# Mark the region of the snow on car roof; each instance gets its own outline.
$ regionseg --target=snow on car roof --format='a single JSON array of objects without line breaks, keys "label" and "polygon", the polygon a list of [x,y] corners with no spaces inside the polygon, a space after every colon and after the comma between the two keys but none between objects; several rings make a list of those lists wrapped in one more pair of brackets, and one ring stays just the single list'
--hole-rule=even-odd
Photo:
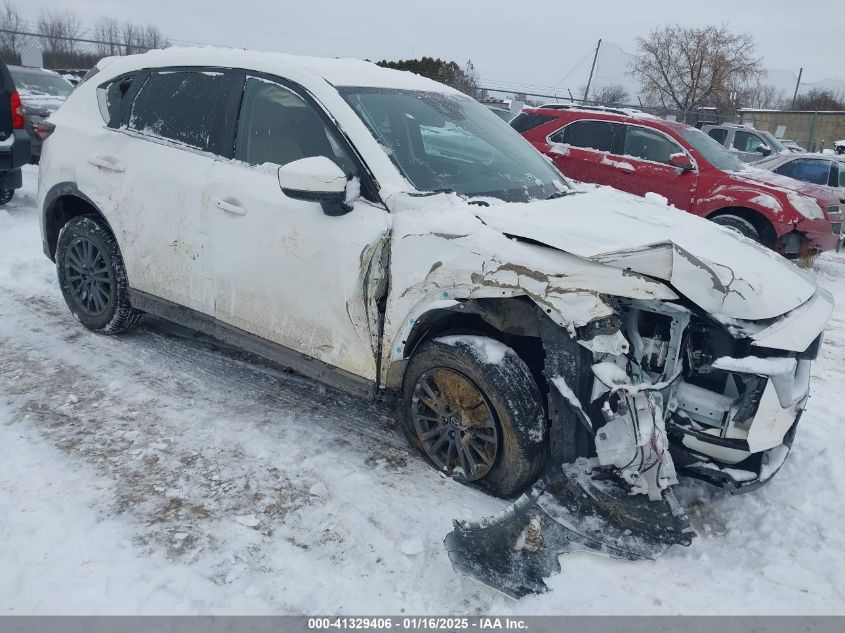
[{"label": "snow on car roof", "polygon": [[352,58],[323,58],[253,50],[212,47],[175,47],[161,50],[154,50],[138,55],[105,58],[99,62],[98,67],[126,71],[138,68],[175,66],[207,66],[234,67],[274,73],[293,80],[304,75],[318,76],[334,86],[357,86],[417,90],[455,94],[460,93],[445,85],[413,73],[380,67],[371,62]]}]

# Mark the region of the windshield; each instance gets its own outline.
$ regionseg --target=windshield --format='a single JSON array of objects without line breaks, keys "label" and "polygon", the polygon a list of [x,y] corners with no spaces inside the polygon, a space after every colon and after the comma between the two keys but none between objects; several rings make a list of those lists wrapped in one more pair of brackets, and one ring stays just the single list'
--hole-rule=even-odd
[{"label": "windshield", "polygon": [[744,164],[737,157],[708,135],[695,128],[687,128],[680,132],[681,136],[700,154],[712,165],[717,168],[726,171],[740,171],[744,169]]},{"label": "windshield", "polygon": [[773,135],[769,132],[763,131],[761,133],[767,142],[773,152],[778,153],[789,151],[788,150],[785,145]]},{"label": "windshield", "polygon": [[73,89],[72,84],[58,75],[52,73],[35,70],[19,69],[10,69],[11,74],[16,87],[19,91],[41,96],[67,97]]},{"label": "windshield", "polygon": [[519,134],[487,108],[467,96],[422,91],[375,88],[346,87],[338,90],[384,148],[396,166],[418,191],[450,191],[469,196],[491,196],[507,201],[524,201],[547,198],[567,189],[563,178],[557,170]]}]

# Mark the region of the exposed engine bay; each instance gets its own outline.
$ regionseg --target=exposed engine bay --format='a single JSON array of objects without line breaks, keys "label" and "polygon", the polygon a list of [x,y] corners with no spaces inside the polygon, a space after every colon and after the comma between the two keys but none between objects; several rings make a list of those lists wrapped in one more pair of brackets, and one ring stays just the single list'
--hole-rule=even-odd
[{"label": "exposed engine bay", "polygon": [[538,484],[500,516],[476,522],[457,522],[445,542],[455,568],[515,597],[546,590],[542,578],[560,570],[559,554],[589,549],[622,558],[653,558],[673,544],[689,545],[694,535],[685,512],[671,490],[681,474],[701,479],[736,492],[753,488],[769,480],[784,462],[809,391],[809,367],[821,344],[821,335],[803,353],[752,346],[748,324],[725,325],[701,316],[679,303],[626,299],[610,301],[615,313],[578,329],[574,340],[563,340],[560,329],[541,320],[540,331],[546,353],[545,373],[551,386],[549,396],[551,462]]}]

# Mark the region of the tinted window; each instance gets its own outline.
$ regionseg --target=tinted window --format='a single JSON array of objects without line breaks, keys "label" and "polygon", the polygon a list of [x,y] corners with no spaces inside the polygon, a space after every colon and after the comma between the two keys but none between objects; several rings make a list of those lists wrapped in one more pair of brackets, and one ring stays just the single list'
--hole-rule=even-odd
[{"label": "tinted window", "polygon": [[756,152],[758,147],[765,144],[764,142],[759,136],[743,131],[738,130],[734,132],[733,147],[735,149],[742,152]]},{"label": "tinted window", "polygon": [[776,173],[796,179],[821,185],[827,185],[829,181],[830,169],[830,161],[806,159],[798,159],[785,164],[775,170]]},{"label": "tinted window", "polygon": [[680,146],[659,132],[636,126],[626,126],[623,155],[630,156],[661,163],[668,163],[670,155],[683,152]]},{"label": "tinted window", "polygon": [[133,103],[128,127],[147,135],[169,139],[198,149],[213,151],[213,136],[227,97],[228,77],[220,72],[186,71],[166,71],[152,74],[143,85]]},{"label": "tinted window", "polygon": [[131,86],[135,76],[133,75],[119,78],[113,82],[98,87],[97,92],[98,103],[101,115],[106,122],[117,122],[121,115],[125,97],[128,91]]},{"label": "tinted window", "polygon": [[552,142],[568,144],[575,147],[588,148],[611,153],[613,146],[613,138],[615,125],[605,121],[575,121],[549,137]]},{"label": "tinted window", "polygon": [[727,130],[718,128],[713,128],[708,133],[709,136],[721,144],[724,144],[727,136]]},{"label": "tinted window", "polygon": [[538,114],[520,113],[510,121],[510,125],[517,131],[521,133],[540,126],[554,119],[554,116]]},{"label": "tinted window", "polygon": [[239,160],[256,165],[267,163],[282,165],[307,157],[324,156],[332,160],[350,177],[356,173],[354,162],[342,148],[335,135],[311,105],[293,91],[279,84],[259,78],[249,77],[246,82],[238,126],[235,157]]}]

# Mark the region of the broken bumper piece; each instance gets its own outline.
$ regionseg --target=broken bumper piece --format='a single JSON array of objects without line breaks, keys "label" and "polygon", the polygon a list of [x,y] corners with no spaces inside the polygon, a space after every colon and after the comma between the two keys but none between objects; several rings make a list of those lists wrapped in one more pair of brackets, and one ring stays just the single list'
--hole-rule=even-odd
[{"label": "broken bumper piece", "polygon": [[649,501],[645,495],[632,495],[628,484],[600,467],[595,460],[581,459],[562,470],[549,469],[537,485],[501,514],[478,522],[455,522],[455,529],[448,534],[444,542],[454,569],[514,598],[550,590],[542,580],[560,571],[559,555],[575,551],[593,551],[624,560],[653,559],[674,544],[689,545],[694,535],[686,515],[671,491],[665,491],[660,501]]}]

